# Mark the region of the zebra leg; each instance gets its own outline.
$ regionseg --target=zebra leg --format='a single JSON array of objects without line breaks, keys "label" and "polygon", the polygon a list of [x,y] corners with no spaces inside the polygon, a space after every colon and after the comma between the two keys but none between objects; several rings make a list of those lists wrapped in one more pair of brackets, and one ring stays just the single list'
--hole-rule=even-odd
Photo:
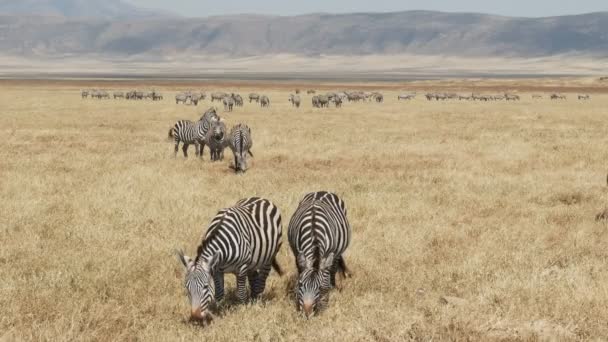
[{"label": "zebra leg", "polygon": [[253,271],[249,273],[248,272],[247,278],[248,276],[249,285],[251,292],[251,298],[252,300],[255,299],[255,295],[254,297],[255,291],[254,291],[256,284],[255,286],[258,276],[259,272],[257,271]]},{"label": "zebra leg", "polygon": [[184,155],[185,158],[188,158],[187,150],[189,146],[189,144],[185,143],[184,143],[182,148]]},{"label": "zebra leg", "polygon": [[224,273],[220,272],[219,272],[214,276],[215,288],[215,292],[216,290],[215,296],[216,302],[220,302],[223,299],[224,295]]},{"label": "zebra leg", "polygon": [[199,157],[202,159],[203,158],[203,154],[205,145],[205,142],[203,141],[201,142],[200,143],[200,153]]},{"label": "zebra leg", "polygon": [[176,158],[179,148],[179,139],[178,141],[176,138],[175,143],[174,158]]},{"label": "zebra leg", "polygon": [[196,157],[200,157],[200,143],[196,141],[195,142],[195,155]]},{"label": "zebra leg", "polygon": [[258,271],[252,285],[250,281],[251,291],[251,296],[252,300],[258,299],[256,298],[263,293],[265,289],[266,281],[271,269],[271,265],[266,265]]},{"label": "zebra leg", "polygon": [[243,303],[246,301],[247,297],[247,291],[246,287],[247,279],[247,272],[245,271],[241,271],[236,277],[237,297],[239,301],[239,302]]}]

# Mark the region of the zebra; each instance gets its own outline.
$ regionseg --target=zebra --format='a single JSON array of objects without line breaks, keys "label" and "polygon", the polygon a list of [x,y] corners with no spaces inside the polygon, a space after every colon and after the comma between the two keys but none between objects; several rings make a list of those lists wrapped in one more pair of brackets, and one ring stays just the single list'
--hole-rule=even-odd
[{"label": "zebra", "polygon": [[398,97],[397,97],[399,101],[402,100],[406,100],[408,101],[414,99],[415,95],[409,94],[400,94],[402,95],[398,95]]},{"label": "zebra", "polygon": [[120,98],[124,98],[125,96],[123,92],[114,92],[113,94],[113,98],[115,99]]},{"label": "zebra", "polygon": [[312,106],[316,108],[320,108],[319,96],[316,96],[316,95],[311,98]]},{"label": "zebra", "polygon": [[231,112],[233,109],[235,102],[233,97],[231,96],[227,96],[226,98],[225,96],[223,100],[224,110],[227,111]]},{"label": "zebra", "polygon": [[586,94],[584,95],[578,95],[578,99],[581,100],[590,100],[590,95]]},{"label": "zebra", "polygon": [[341,108],[342,104],[343,103],[341,98],[339,96],[335,96],[337,97],[334,97],[333,101],[336,107],[337,108]]},{"label": "zebra", "polygon": [[89,91],[85,90],[84,89],[81,93],[81,97],[82,99],[86,99],[89,95]]},{"label": "zebra", "polygon": [[205,137],[210,128],[212,123],[220,120],[213,107],[211,108],[196,122],[188,120],[181,120],[177,122],[171,130],[169,130],[169,138],[174,138],[175,142],[174,158],[177,154],[179,149],[179,142],[183,143],[182,149],[185,157],[188,158],[187,151],[190,144],[195,144],[196,149],[194,154],[202,159],[205,142]]},{"label": "zebra", "polygon": [[193,105],[198,106],[198,104],[200,100],[200,95],[198,94],[191,94],[190,99],[190,103]]},{"label": "zebra", "polygon": [[222,119],[222,121],[216,121],[212,122],[211,126],[206,136],[205,141],[209,147],[211,156],[211,161],[216,161],[224,159],[224,150],[228,145],[228,140],[226,136],[226,128],[225,124]]},{"label": "zebra", "polygon": [[290,95],[289,100],[292,104],[292,106],[296,106],[294,107],[299,108],[301,103],[301,100],[299,95]]},{"label": "zebra", "polygon": [[319,95],[318,98],[318,103],[320,107],[329,107],[329,97],[325,95]]},{"label": "zebra", "polygon": [[520,96],[515,94],[505,94],[504,97],[507,101],[518,101],[520,100]]},{"label": "zebra", "polygon": [[541,99],[544,97],[541,95],[537,94],[533,94],[532,97],[534,99]]},{"label": "zebra", "polygon": [[298,284],[295,290],[298,308],[308,317],[322,310],[327,305],[329,290],[336,285],[334,276],[338,270],[345,278],[350,276],[342,255],[349,245],[351,237],[351,230],[347,217],[347,210],[344,202],[335,194],[324,191],[320,191],[307,194],[303,197],[289,223],[288,238],[290,246],[296,260],[296,265],[298,272]]},{"label": "zebra", "polygon": [[184,93],[180,93],[175,96],[176,104],[179,104],[181,102],[184,104],[186,104],[187,99],[188,101],[188,96]]},{"label": "zebra", "polygon": [[251,151],[252,145],[251,129],[247,125],[243,124],[236,124],[231,130],[229,136],[229,146],[233,153],[234,157],[234,169],[236,173],[244,172],[248,169],[247,156],[248,153],[252,158],[253,156]]},{"label": "zebra", "polygon": [[312,89],[308,89],[310,90],[307,90],[307,94],[311,95],[309,94],[315,94],[316,92],[316,91]]},{"label": "zebra", "polygon": [[247,299],[246,283],[248,279],[252,300],[256,300],[265,290],[266,282],[272,267],[281,277],[283,273],[276,259],[282,244],[282,220],[279,208],[269,200],[257,197],[241,199],[234,206],[220,210],[212,220],[197,251],[197,256],[193,259],[187,256],[181,251],[176,251],[177,257],[186,270],[184,283],[191,307],[191,320],[205,324],[211,322],[213,316],[210,310],[210,304],[221,301],[224,296],[224,273],[236,274],[237,299],[243,304]]},{"label": "zebra", "polygon": [[215,100],[222,102],[225,97],[230,96],[227,94],[222,92],[218,92],[216,93],[212,93],[211,96],[211,102],[217,101]]},{"label": "zebra", "polygon": [[235,104],[235,106],[242,107],[243,107],[243,98],[238,94],[234,95],[233,97]]},{"label": "zebra", "polygon": [[373,92],[371,96],[375,101],[379,103],[383,102],[384,98],[382,94],[377,92]]},{"label": "zebra", "polygon": [[261,107],[269,107],[270,105],[270,99],[266,96],[264,95],[260,97],[260,103]]},{"label": "zebra", "polygon": [[252,101],[256,101],[258,104],[260,100],[260,95],[256,93],[251,93],[249,94],[249,98],[250,104]]},{"label": "zebra", "polygon": [[564,95],[553,94],[550,96],[551,100],[558,100],[556,99],[565,100],[566,98],[566,96]]}]

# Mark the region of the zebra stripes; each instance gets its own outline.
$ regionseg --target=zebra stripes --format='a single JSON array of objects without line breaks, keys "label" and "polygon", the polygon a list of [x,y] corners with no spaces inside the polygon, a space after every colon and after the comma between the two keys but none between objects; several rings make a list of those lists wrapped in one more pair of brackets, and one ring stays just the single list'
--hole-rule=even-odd
[{"label": "zebra stripes", "polygon": [[190,144],[195,144],[196,149],[195,154],[200,157],[202,157],[205,144],[205,138],[207,133],[211,126],[211,123],[220,120],[213,107],[204,114],[199,121],[195,122],[188,120],[180,120],[174,125],[173,129],[169,131],[169,138],[174,137],[175,143],[174,158],[177,154],[179,149],[179,142],[183,143],[182,149],[185,157],[188,158],[187,151]]},{"label": "zebra stripes", "polygon": [[177,253],[181,262],[186,269],[185,286],[191,305],[191,319],[205,323],[210,321],[213,317],[208,307],[214,302],[222,300],[224,293],[224,273],[231,273],[236,275],[237,298],[243,303],[247,298],[246,283],[248,279],[251,291],[251,299],[256,299],[264,290],[271,267],[281,275],[280,267],[276,262],[276,256],[281,246],[282,226],[280,210],[270,201],[262,198],[254,197],[238,201],[233,207],[220,210],[211,222],[202,242],[198,248],[196,258],[193,260],[181,252]]},{"label": "zebra stripes", "polygon": [[244,172],[248,169],[247,156],[248,153],[252,158],[253,156],[251,151],[252,145],[251,129],[247,125],[243,124],[238,124],[232,128],[229,137],[229,146],[233,153],[234,157],[234,168],[236,173]]},{"label": "zebra stripes", "polygon": [[224,156],[224,150],[228,144],[228,141],[226,131],[226,127],[223,121],[214,121],[211,125],[211,127],[207,133],[205,140],[206,144],[209,146],[211,158],[211,161],[223,160]]},{"label": "zebra stripes", "polygon": [[347,212],[345,204],[337,195],[323,191],[308,194],[304,196],[289,223],[288,234],[289,243],[295,258],[299,276],[296,293],[298,307],[308,317],[321,310],[326,306],[330,289],[335,286],[335,275],[338,270],[347,277],[347,269],[342,255],[349,245],[351,236],[351,230],[347,218]]}]

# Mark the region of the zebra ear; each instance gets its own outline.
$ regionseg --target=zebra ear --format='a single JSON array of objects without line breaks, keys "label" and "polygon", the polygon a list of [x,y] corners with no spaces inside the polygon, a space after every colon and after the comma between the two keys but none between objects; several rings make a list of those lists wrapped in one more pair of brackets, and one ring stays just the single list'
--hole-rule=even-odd
[{"label": "zebra ear", "polygon": [[309,262],[306,257],[304,253],[300,252],[298,252],[297,261],[298,265],[301,270],[312,268],[313,266],[312,262]]},{"label": "zebra ear", "polygon": [[331,268],[334,262],[334,258],[335,254],[332,252],[333,253],[329,253],[325,258],[321,260],[319,267],[320,270],[327,270]]},{"label": "zebra ear", "polygon": [[178,259],[186,269],[188,271],[194,266],[194,262],[193,261],[190,257],[186,256],[182,250],[175,250],[175,253],[178,258]]}]

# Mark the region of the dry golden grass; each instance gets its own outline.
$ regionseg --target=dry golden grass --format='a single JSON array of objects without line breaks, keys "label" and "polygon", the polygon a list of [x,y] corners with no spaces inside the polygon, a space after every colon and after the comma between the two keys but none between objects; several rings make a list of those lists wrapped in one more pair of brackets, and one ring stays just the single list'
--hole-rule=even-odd
[{"label": "dry golden grass", "polygon": [[[607,115],[608,96],[595,94],[590,102],[568,101],[531,100],[527,93],[519,103],[428,102],[420,98],[410,103],[396,101],[397,90],[386,92],[386,104],[347,104],[341,109],[312,109],[307,94],[302,109],[292,109],[287,101],[287,88],[266,89],[273,102],[267,111],[251,104],[224,116],[230,125],[242,121],[253,127],[253,167],[243,176],[235,176],[228,167],[231,152],[223,163],[210,163],[207,149],[204,161],[172,157],[173,144],[167,140],[167,130],[176,119],[195,119],[208,102],[198,107],[176,106],[171,99],[179,85],[166,90],[163,103],[79,100],[79,84],[0,84],[0,197],[0,340],[169,341],[173,340],[270,341],[303,339],[336,341],[461,340],[590,340],[608,337],[607,223],[594,218],[606,205]],[[345,281],[343,291],[332,293],[328,310],[309,322],[300,318],[287,292],[295,267],[286,240],[278,258],[288,274],[281,278],[272,273],[263,301],[252,305],[235,305],[232,294],[211,326],[203,328],[189,324],[182,269],[171,252],[182,246],[191,255],[214,213],[244,197],[256,195],[271,199],[282,209],[284,228],[302,195],[320,189],[336,191],[347,203],[354,237],[345,258],[355,277]],[[234,88],[244,95],[257,87]],[[235,281],[229,276],[228,290],[232,293]]]}]

